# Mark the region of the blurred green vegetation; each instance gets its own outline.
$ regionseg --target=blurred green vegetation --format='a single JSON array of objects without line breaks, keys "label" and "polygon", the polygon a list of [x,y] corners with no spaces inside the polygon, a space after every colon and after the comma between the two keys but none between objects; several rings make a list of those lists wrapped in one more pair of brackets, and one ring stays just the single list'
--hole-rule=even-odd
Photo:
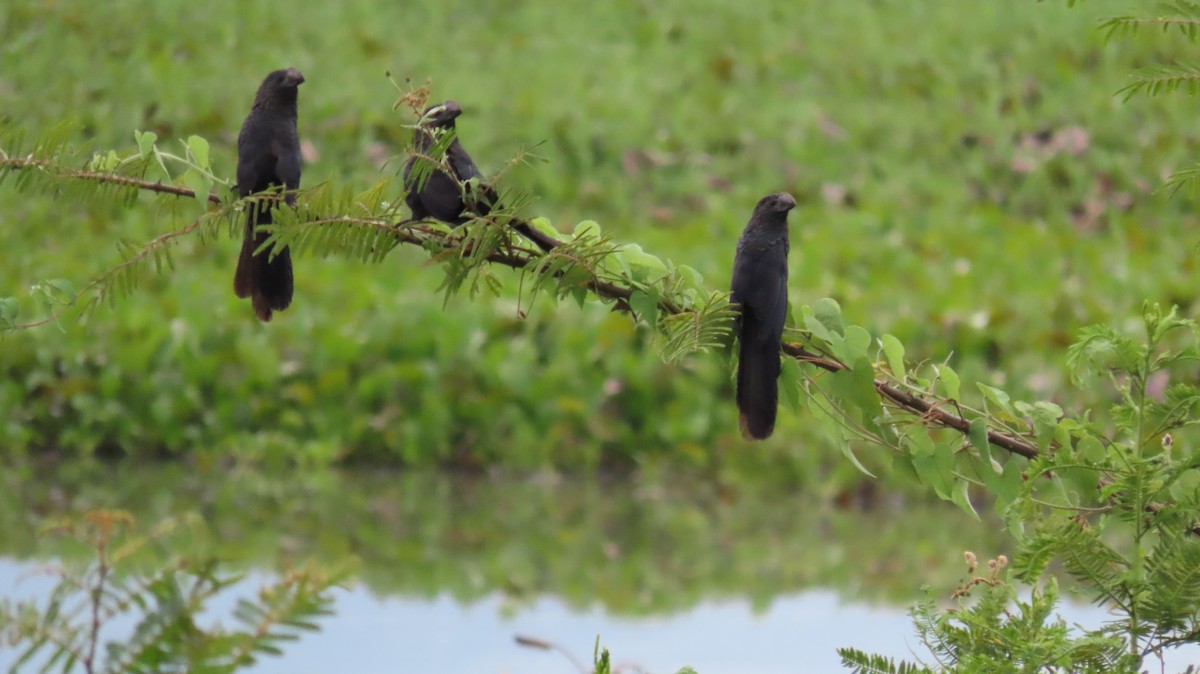
[{"label": "blurred green vegetation", "polygon": [[187,537],[174,537],[169,554],[220,558],[226,572],[240,568],[290,568],[303,560],[336,566],[355,556],[361,561],[355,578],[380,595],[445,596],[470,603],[501,592],[514,606],[552,595],[579,609],[599,605],[619,615],[659,614],[692,608],[702,601],[744,596],[764,609],[776,598],[813,588],[831,588],[848,599],[901,603],[914,601],[922,584],[945,596],[961,581],[963,550],[987,555],[1009,550],[1000,522],[985,519],[986,526],[944,504],[864,493],[840,506],[792,488],[704,481],[690,475],[642,475],[631,479],[559,478],[543,472],[529,477],[456,477],[443,471],[415,471],[392,474],[325,470],[271,474],[248,470],[188,469],[176,463],[131,465],[110,468],[73,464],[48,471],[27,465],[0,473],[0,557],[22,560],[75,559],[88,552],[69,540],[35,535],[47,516],[117,507],[147,525],[173,518],[196,519]]},{"label": "blurred green vegetation", "polygon": [[[0,110],[7,123],[36,133],[68,117],[83,125],[82,141],[101,149],[133,146],[133,129],[154,130],[163,141],[199,134],[210,139],[218,173],[233,177],[235,135],[262,75],[279,66],[296,65],[309,79],[301,91],[301,136],[309,144],[304,185],[331,179],[366,186],[395,169],[408,134],[385,70],[464,103],[461,137],[485,170],[494,172],[531,145],[546,162],[512,169],[505,181],[538,197],[528,214],[546,215],[561,227],[591,217],[609,234],[700,270],[714,289],[726,286],[735,240],[757,197],[782,188],[795,193],[791,290],[794,300],[837,297],[850,320],[897,335],[915,360],[950,358],[961,375],[1003,385],[1014,395],[1056,400],[1065,383],[1061,352],[1082,324],[1119,322],[1146,298],[1191,305],[1196,223],[1188,200],[1153,192],[1166,175],[1197,156],[1191,101],[1173,96],[1126,105],[1113,96],[1132,68],[1181,52],[1187,42],[1173,35],[1104,45],[1096,19],[1129,9],[1125,0],[1093,0],[1068,10],[1064,3],[868,0],[828,3],[617,2],[584,7],[546,2],[347,2],[301,7],[283,3],[14,1],[0,6]],[[0,341],[0,446],[4,454],[189,454],[273,463],[388,462],[517,467],[652,464],[665,455],[719,471],[746,469],[813,486],[855,474],[806,417],[783,413],[775,439],[750,451],[738,436],[728,375],[721,354],[695,356],[679,367],[660,363],[647,335],[601,308],[531,306],[529,319],[518,319],[515,288],[501,298],[441,303],[438,274],[419,251],[399,251],[377,268],[319,259],[298,259],[296,304],[266,327],[230,292],[237,242],[185,243],[174,270],[85,325],[48,326]],[[77,207],[0,188],[0,295],[19,295],[26,317],[40,310],[24,290],[42,279],[70,279],[77,287],[118,260],[117,239],[145,240],[170,228],[167,216],[150,208]],[[868,468],[886,468],[885,458],[866,456]]]}]

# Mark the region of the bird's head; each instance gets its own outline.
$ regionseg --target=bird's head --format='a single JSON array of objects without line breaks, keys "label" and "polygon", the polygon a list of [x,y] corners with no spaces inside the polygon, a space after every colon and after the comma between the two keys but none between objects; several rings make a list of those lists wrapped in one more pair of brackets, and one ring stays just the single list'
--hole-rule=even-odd
[{"label": "bird's head", "polygon": [[461,106],[455,100],[447,100],[442,103],[428,107],[424,112],[418,124],[423,127],[434,127],[449,128],[454,126],[454,120],[463,113]]},{"label": "bird's head", "polygon": [[303,74],[295,68],[287,68],[274,71],[268,74],[263,83],[263,87],[269,87],[276,90],[288,89],[289,88],[293,89],[305,82],[305,78]]},{"label": "bird's head", "polygon": [[254,108],[266,110],[281,110],[290,113],[295,109],[298,91],[297,87],[306,80],[296,68],[288,68],[274,71],[268,74],[259,88],[255,99]]},{"label": "bird's head", "polygon": [[790,194],[786,192],[781,192],[768,195],[759,200],[755,208],[754,216],[780,215],[781,214],[786,217],[787,212],[796,207],[797,203],[794,197]]}]

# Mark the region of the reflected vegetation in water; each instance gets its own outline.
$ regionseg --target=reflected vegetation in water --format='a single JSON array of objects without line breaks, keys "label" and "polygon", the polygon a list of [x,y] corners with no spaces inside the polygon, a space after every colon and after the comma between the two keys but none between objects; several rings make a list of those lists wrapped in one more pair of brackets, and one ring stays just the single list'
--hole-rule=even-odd
[{"label": "reflected vegetation in water", "polygon": [[22,561],[76,553],[53,539],[37,539],[37,527],[46,517],[100,506],[128,509],[141,523],[197,512],[204,522],[189,545],[239,566],[271,570],[311,557],[332,564],[354,555],[361,560],[359,578],[374,594],[429,598],[447,596],[466,603],[500,595],[511,610],[541,597],[553,597],[576,609],[598,607],[619,615],[655,615],[686,610],[706,601],[746,598],[760,611],[777,598],[809,589],[830,588],[843,598],[909,604],[925,584],[946,595],[963,573],[961,552],[970,548],[987,557],[1006,550],[999,524],[981,524],[949,505],[884,498],[871,508],[838,508],[802,493],[747,484],[719,485],[690,476],[571,479],[547,475],[519,479],[405,472],[295,472],[273,475],[244,471],[195,470],[176,465],[122,465],[111,469],[64,464],[51,471],[22,467],[6,469],[0,485],[0,555]]},{"label": "reflected vegetation in water", "polygon": [[[973,549],[981,558],[1006,551],[998,522],[977,522],[949,505],[883,497],[871,507],[840,508],[807,494],[750,484],[717,484],[686,475],[600,479],[465,477],[434,473],[300,472],[283,475],[195,470],[175,465],[123,465],[111,469],[67,464],[50,471],[13,466],[0,473],[0,597],[36,599],[50,593],[48,578],[27,577],[45,560],[80,558],[86,550],[60,537],[38,538],[37,531],[48,518],[98,507],[127,509],[144,528],[167,518],[199,514],[194,535],[173,538],[173,554],[215,555],[233,568],[252,569],[251,578],[209,606],[208,620],[231,614],[237,598],[256,591],[257,580],[309,558],[333,565],[357,556],[361,583],[337,592],[335,615],[321,622],[321,631],[288,646],[282,658],[261,660],[254,673],[433,671],[554,673],[575,671],[560,655],[519,648],[512,639],[517,633],[550,639],[587,661],[597,635],[620,661],[663,673],[691,663],[703,674],[841,671],[835,649],[847,645],[902,658],[921,651],[904,610],[927,584],[935,597],[948,597],[963,575],[962,550]],[[1103,608],[1062,605],[1062,616],[1093,626],[1106,620]],[[15,654],[0,652],[0,669],[9,667]],[[1180,652],[1173,667],[1198,654]]]}]

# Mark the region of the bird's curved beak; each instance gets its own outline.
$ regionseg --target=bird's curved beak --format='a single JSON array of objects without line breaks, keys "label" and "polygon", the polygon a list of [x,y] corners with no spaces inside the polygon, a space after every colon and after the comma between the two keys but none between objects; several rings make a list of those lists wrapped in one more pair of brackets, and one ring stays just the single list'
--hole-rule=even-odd
[{"label": "bird's curved beak", "polygon": [[442,118],[447,121],[455,119],[462,114],[463,111],[460,105],[454,100],[448,100],[443,103],[443,106]]},{"label": "bird's curved beak", "polygon": [[446,124],[452,121],[462,114],[462,109],[456,101],[448,100],[441,104],[431,107],[425,111],[419,123],[423,126],[430,125],[441,125]]},{"label": "bird's curved beak", "polygon": [[300,71],[295,68],[288,68],[285,73],[288,81],[291,85],[297,86],[305,82],[305,77]]},{"label": "bird's curved beak", "polygon": [[425,111],[420,121],[422,125],[436,121],[444,109],[444,105],[438,105],[430,108]]}]

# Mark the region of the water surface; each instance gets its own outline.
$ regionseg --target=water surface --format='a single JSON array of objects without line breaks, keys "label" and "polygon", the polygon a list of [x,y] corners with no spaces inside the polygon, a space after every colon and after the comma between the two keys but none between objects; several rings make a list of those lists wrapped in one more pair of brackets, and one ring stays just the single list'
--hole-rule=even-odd
[{"label": "water surface", "polygon": [[[247,594],[274,571],[310,558],[327,564],[358,558],[357,583],[337,592],[336,615],[322,622],[322,631],[287,647],[283,658],[264,660],[256,672],[574,672],[565,656],[519,647],[512,638],[519,633],[555,642],[587,663],[597,634],[618,663],[635,664],[651,672],[671,672],[688,663],[702,674],[839,671],[835,649],[843,645],[905,658],[919,648],[905,612],[927,584],[934,597],[947,597],[965,575],[961,551],[971,549],[982,558],[1005,552],[1006,539],[995,523],[979,523],[954,508],[897,497],[857,499],[869,507],[834,507],[835,500],[762,485],[724,484],[683,476],[577,480],[548,475],[521,478],[459,477],[429,473],[291,473],[283,475],[181,469],[177,466],[126,466],[116,469],[16,470],[0,482],[0,596],[45,597],[51,582],[27,573],[41,564],[80,559],[81,549],[54,538],[37,538],[36,528],[46,517],[96,507],[126,508],[144,525],[193,512],[201,518],[176,551],[197,556],[218,555],[231,568],[251,571],[246,581],[211,607],[210,616],[228,616],[235,596]],[[1099,608],[1066,606],[1064,616],[1094,627],[1106,618]],[[14,656],[0,652],[0,668]]]}]

